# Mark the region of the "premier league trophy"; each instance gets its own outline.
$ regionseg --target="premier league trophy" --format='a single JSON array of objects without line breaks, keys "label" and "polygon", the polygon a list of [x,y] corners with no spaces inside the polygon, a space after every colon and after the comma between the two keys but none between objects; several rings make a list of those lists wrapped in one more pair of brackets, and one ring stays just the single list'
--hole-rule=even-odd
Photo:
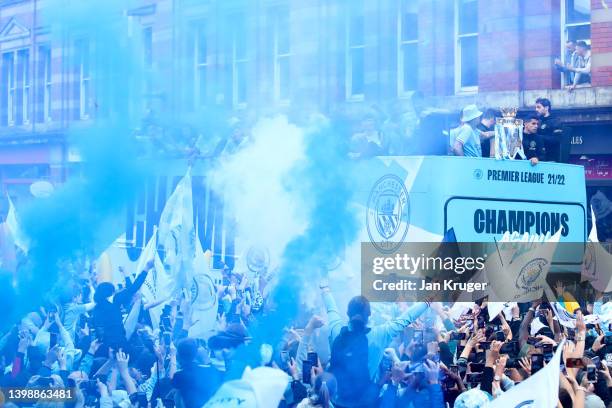
[{"label": "premier league trophy", "polygon": [[520,119],[516,119],[517,108],[501,108],[502,118],[497,118],[495,126],[495,158],[499,160],[508,159],[513,160],[517,158],[517,154],[522,159],[526,158],[523,148],[522,142],[523,136],[523,121]]}]

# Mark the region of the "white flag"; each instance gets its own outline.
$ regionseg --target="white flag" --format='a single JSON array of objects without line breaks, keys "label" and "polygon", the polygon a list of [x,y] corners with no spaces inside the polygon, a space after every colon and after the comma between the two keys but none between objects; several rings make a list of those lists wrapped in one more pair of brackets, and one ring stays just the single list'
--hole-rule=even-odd
[{"label": "white flag", "polygon": [[575,315],[571,313],[566,309],[559,303],[554,301],[549,303],[550,304],[555,315],[559,323],[564,326],[570,328],[574,329],[575,327],[576,319]]},{"label": "white flag", "polygon": [[494,399],[490,405],[491,408],[522,407],[555,408],[557,405],[559,388],[560,366],[560,359],[564,342],[562,342],[558,347],[554,355],[548,364],[526,380],[511,388],[498,397]]},{"label": "white flag", "polygon": [[582,268],[582,280],[590,281],[591,285],[597,290],[604,293],[612,291],[612,256],[599,242],[597,232],[596,219],[592,206],[591,208],[592,227],[589,234],[588,241],[586,245],[584,258]]},{"label": "white flag", "polygon": [[29,247],[29,241],[23,232],[19,224],[18,217],[16,210],[12,202],[11,198],[7,195],[9,206],[9,210],[7,214],[6,223],[9,229],[12,236],[14,242],[16,246],[20,248],[23,252],[27,254]]},{"label": "white flag", "polygon": [[156,233],[156,228],[154,228],[153,234],[140,256],[136,270],[138,274],[143,271],[146,265],[150,260],[154,260],[154,266],[148,273],[141,290],[145,305],[149,305],[155,303],[160,303],[148,310],[152,321],[152,325],[154,329],[158,328],[163,307],[175,292],[175,283],[171,278],[170,274],[164,267],[156,251],[157,238]]},{"label": "white flag", "polygon": [[543,244],[529,243],[519,246],[536,246],[519,255],[508,264],[501,266],[501,262],[497,262],[494,255],[489,256],[485,264],[486,280],[489,284],[489,299],[496,301],[528,302],[540,298],[547,284],[546,277],[550,268],[553,256],[560,238],[561,229]]},{"label": "white flag", "polygon": [[194,229],[191,172],[190,167],[186,174],[177,185],[175,190],[168,199],[160,217],[158,235],[158,245],[163,246],[164,252],[163,263],[173,276],[179,290],[183,288],[189,289],[192,284],[193,276],[192,265],[195,254],[195,233]]},{"label": "white flag", "polygon": [[198,240],[196,243],[196,256],[193,261],[194,267],[194,282],[191,290],[192,314],[191,318],[193,326],[189,330],[189,337],[207,339],[215,334],[218,305],[217,290],[214,282],[215,278],[211,269],[211,259],[210,252],[204,253]]}]

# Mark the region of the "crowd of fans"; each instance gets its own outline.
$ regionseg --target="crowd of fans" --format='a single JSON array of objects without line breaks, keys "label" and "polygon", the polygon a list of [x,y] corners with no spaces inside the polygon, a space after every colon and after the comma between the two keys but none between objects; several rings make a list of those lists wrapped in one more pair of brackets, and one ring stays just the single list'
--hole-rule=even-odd
[{"label": "crowd of fans", "polygon": [[240,403],[231,399],[245,390],[228,381],[239,378],[245,364],[241,350],[251,344],[258,344],[258,365],[281,377],[281,407],[482,407],[544,367],[564,340],[559,398],[562,407],[606,407],[611,401],[612,334],[607,323],[585,324],[584,316],[601,311],[601,300],[574,310],[577,317],[574,330],[559,324],[548,303],[539,300],[523,304],[509,304],[496,316],[490,316],[486,300],[458,309],[451,304],[428,302],[392,304],[387,316],[373,311],[367,299],[359,295],[351,299],[346,310],[340,310],[328,285],[321,281],[319,305],[287,326],[280,343],[270,345],[271,339],[251,337],[260,320],[273,310],[268,298],[246,275],[224,268],[223,281],[216,287],[219,304],[216,334],[206,340],[188,337],[188,331],[193,323],[189,293],[182,293],[165,306],[158,325],[152,322],[149,309],[157,305],[145,304],[139,292],[152,265],[148,263],[144,270],[116,285],[106,282],[97,283],[95,273],[77,273],[65,287],[65,292],[54,295],[12,327],[0,340],[1,387],[73,389],[75,398],[64,402],[37,402],[34,406],[65,407],[275,407],[274,397],[240,397]]}]

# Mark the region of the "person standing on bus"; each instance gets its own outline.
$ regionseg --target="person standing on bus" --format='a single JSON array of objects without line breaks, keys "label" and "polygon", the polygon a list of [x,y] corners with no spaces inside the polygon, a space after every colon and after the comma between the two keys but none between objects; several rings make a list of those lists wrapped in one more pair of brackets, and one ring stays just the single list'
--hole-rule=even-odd
[{"label": "person standing on bus", "polygon": [[453,145],[453,151],[456,156],[482,157],[482,151],[480,137],[480,132],[477,128],[480,122],[480,119],[483,113],[476,107],[478,106],[471,104],[473,105],[467,105],[463,110],[461,119],[463,123],[456,131],[456,138]]},{"label": "person standing on bus", "polygon": [[540,121],[538,132],[542,137],[544,141],[547,156],[547,160],[552,161],[560,161],[560,148],[562,133],[557,117],[552,113],[550,100],[543,98],[537,98],[535,105],[535,109]]},{"label": "person standing on bus", "polygon": [[541,135],[538,134],[539,118],[534,114],[533,114],[524,119],[523,141],[522,142],[524,151],[527,159],[535,166],[541,160],[545,160],[545,148],[544,141]]},{"label": "person standing on bus", "polygon": [[487,109],[482,116],[480,122],[477,127],[480,132],[482,152],[482,157],[494,157],[495,155],[491,148],[491,140],[495,135],[494,131],[495,119],[495,111],[491,109]]}]

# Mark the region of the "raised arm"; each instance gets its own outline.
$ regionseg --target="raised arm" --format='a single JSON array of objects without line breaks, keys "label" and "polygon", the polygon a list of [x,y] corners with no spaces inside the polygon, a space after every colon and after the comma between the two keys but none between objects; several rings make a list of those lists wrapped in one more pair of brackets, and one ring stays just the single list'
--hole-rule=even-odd
[{"label": "raised arm", "polygon": [[370,333],[370,335],[375,342],[383,347],[385,347],[391,340],[394,336],[401,334],[406,327],[417,320],[427,309],[429,306],[429,302],[418,302],[410,307],[401,315],[397,318],[389,322],[373,327]]},{"label": "raised arm", "polygon": [[334,298],[328,286],[324,284],[320,285],[322,296],[326,309],[328,320],[330,343],[331,344],[338,334],[339,334],[343,324],[343,321],[340,315]]}]

